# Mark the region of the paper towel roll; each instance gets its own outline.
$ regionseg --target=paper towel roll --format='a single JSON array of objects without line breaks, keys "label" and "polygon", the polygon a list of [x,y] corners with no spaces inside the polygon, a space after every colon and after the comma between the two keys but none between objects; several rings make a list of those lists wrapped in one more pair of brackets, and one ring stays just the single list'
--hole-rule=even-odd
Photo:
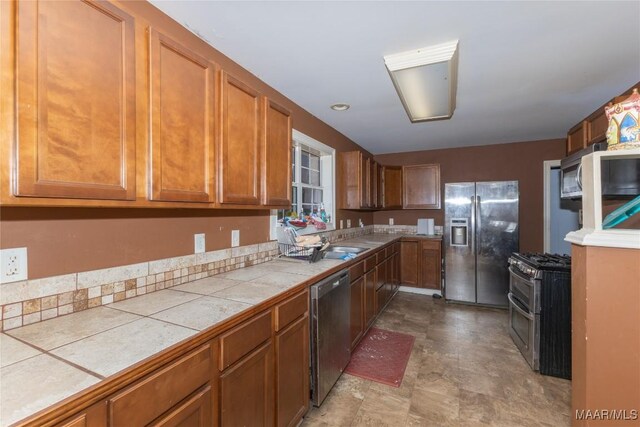
[{"label": "paper towel roll", "polygon": [[417,226],[417,234],[422,235],[431,235],[435,234],[434,223],[434,219],[432,218],[428,218],[424,219],[418,219]]}]

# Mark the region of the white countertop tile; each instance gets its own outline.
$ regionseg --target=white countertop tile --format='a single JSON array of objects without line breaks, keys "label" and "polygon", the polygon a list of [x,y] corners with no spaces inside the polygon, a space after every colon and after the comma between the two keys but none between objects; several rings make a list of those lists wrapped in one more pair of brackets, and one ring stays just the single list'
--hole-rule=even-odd
[{"label": "white countertop tile", "polygon": [[166,310],[155,314],[151,317],[164,321],[198,330],[204,330],[211,326],[223,321],[240,312],[252,306],[251,304],[207,296],[200,298]]},{"label": "white countertop tile", "polygon": [[106,377],[116,373],[185,339],[195,334],[195,330],[186,328],[149,318],[143,318],[55,349],[51,353],[95,373]]},{"label": "white countertop tile", "polygon": [[20,420],[65,398],[100,381],[98,377],[93,376],[57,359],[45,354],[41,354],[0,369],[0,425],[8,425]]},{"label": "white countertop tile", "polygon": [[7,335],[3,333],[0,333],[0,368],[29,358],[43,353],[42,352]]},{"label": "white countertop tile", "polygon": [[49,350],[87,337],[133,321],[140,318],[140,316],[104,307],[97,307],[90,310],[86,310],[69,315],[54,318],[44,322],[37,323],[8,331],[7,334],[28,342],[44,350]]},{"label": "white countertop tile", "polygon": [[133,298],[128,299],[107,305],[107,307],[132,313],[147,316],[177,305],[190,301],[199,297],[199,295],[191,293],[177,291],[172,289],[165,289]]}]

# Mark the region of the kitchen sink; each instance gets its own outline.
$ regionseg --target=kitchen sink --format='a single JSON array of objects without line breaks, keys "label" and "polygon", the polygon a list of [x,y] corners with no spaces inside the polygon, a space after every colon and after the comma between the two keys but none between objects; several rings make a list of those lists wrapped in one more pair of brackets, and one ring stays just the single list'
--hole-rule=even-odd
[{"label": "kitchen sink", "polygon": [[369,249],[366,248],[350,246],[330,245],[326,250],[325,258],[332,259],[341,259],[346,253],[358,254]]}]

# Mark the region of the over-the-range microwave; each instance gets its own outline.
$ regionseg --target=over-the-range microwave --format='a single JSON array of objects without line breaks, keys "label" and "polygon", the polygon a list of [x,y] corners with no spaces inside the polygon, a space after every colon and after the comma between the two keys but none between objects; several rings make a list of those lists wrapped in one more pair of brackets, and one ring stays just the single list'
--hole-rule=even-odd
[{"label": "over-the-range microwave", "polygon": [[[603,161],[601,166],[602,184],[602,195],[608,197],[633,197],[640,194],[640,159],[620,159],[616,160],[607,160]],[[582,193],[581,171],[582,167],[581,163],[582,157],[595,151],[602,151],[607,149],[606,141],[592,145],[569,156],[561,161],[561,198],[566,199],[581,199]]]}]

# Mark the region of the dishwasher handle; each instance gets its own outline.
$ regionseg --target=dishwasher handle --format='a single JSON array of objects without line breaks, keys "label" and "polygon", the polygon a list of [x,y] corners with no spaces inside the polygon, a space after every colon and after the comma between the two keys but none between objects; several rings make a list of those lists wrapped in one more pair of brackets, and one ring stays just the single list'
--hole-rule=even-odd
[{"label": "dishwasher handle", "polygon": [[349,283],[349,274],[347,270],[343,270],[327,278],[316,284],[311,287],[311,294],[312,298],[316,299],[321,297],[327,294],[342,285]]}]

